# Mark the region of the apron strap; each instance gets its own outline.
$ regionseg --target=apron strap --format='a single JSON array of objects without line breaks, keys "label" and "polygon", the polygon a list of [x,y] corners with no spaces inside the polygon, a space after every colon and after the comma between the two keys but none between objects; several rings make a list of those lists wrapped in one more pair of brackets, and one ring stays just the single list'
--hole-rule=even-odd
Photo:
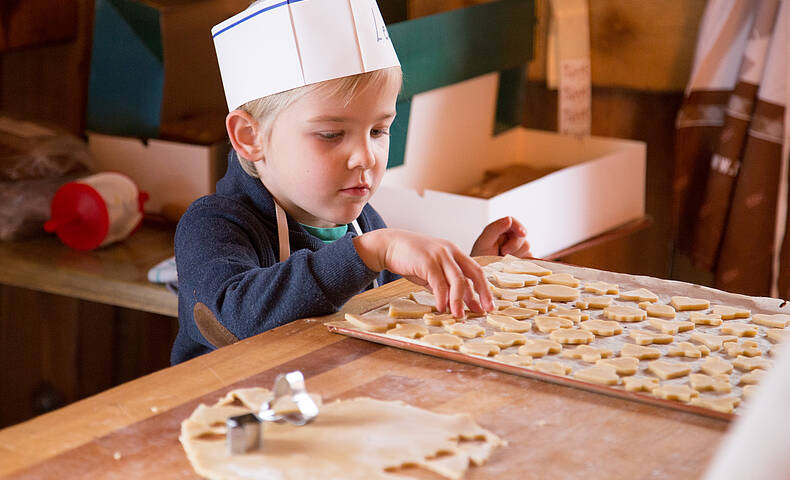
[{"label": "apron strap", "polygon": [[275,201],[274,203],[275,207],[278,232],[279,252],[279,261],[282,262],[288,259],[290,255],[290,247],[288,227],[287,220],[287,216],[283,208]]},{"label": "apron strap", "polygon": [[[282,262],[288,259],[290,255],[290,246],[286,212],[276,201],[274,202],[275,208],[278,232],[279,254],[279,261]],[[353,220],[352,225],[357,235],[362,235],[362,232],[357,220]],[[379,285],[377,280],[373,280],[373,287],[377,288]]]}]

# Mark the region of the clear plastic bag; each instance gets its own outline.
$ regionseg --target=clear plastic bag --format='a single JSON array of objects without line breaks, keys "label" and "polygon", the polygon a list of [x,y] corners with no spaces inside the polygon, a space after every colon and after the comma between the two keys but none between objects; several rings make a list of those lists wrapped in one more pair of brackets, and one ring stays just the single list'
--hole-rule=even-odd
[{"label": "clear plastic bag", "polygon": [[13,119],[0,114],[0,181],[18,180],[35,178],[60,177],[68,173],[89,168],[94,164],[85,142],[70,134],[37,124]]},{"label": "clear plastic bag", "polygon": [[88,174],[93,163],[85,142],[74,136],[56,129],[29,122],[17,120],[0,114],[0,240],[13,240],[44,232],[43,223],[49,218],[51,201],[58,188],[67,182]]}]

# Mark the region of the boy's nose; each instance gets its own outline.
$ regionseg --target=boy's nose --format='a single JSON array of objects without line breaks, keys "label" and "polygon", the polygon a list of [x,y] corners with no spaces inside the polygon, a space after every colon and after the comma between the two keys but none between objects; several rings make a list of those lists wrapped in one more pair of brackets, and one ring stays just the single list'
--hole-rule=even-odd
[{"label": "boy's nose", "polygon": [[372,146],[369,142],[362,142],[353,150],[349,160],[349,168],[352,169],[357,168],[370,169],[375,165],[376,161]]}]

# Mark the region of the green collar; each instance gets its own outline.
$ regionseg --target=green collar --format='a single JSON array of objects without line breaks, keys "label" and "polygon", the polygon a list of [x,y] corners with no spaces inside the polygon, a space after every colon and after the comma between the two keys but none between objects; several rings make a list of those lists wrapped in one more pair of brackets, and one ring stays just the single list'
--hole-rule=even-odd
[{"label": "green collar", "polygon": [[308,233],[321,240],[325,243],[331,243],[343,237],[348,232],[348,225],[343,225],[336,227],[326,228],[322,228],[301,224]]}]

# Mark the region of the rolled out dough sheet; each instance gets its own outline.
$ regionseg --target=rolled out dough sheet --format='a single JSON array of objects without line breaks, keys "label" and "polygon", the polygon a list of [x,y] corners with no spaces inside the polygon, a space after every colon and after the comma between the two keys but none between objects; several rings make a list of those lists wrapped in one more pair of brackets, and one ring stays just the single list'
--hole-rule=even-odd
[{"label": "rolled out dough sheet", "polygon": [[316,479],[332,480],[403,479],[390,471],[405,465],[418,465],[450,479],[461,479],[469,466],[483,464],[493,449],[506,443],[493,433],[478,426],[468,414],[439,414],[395,401],[384,401],[368,398],[342,400],[323,405],[317,418],[306,426],[296,426],[285,423],[264,423],[262,449],[239,455],[229,455],[225,441],[225,421],[227,417],[251,412],[258,409],[260,402],[269,392],[261,387],[231,393],[212,406],[201,405],[182,423],[180,440],[193,467],[198,474],[215,479],[266,479],[289,480]]}]

